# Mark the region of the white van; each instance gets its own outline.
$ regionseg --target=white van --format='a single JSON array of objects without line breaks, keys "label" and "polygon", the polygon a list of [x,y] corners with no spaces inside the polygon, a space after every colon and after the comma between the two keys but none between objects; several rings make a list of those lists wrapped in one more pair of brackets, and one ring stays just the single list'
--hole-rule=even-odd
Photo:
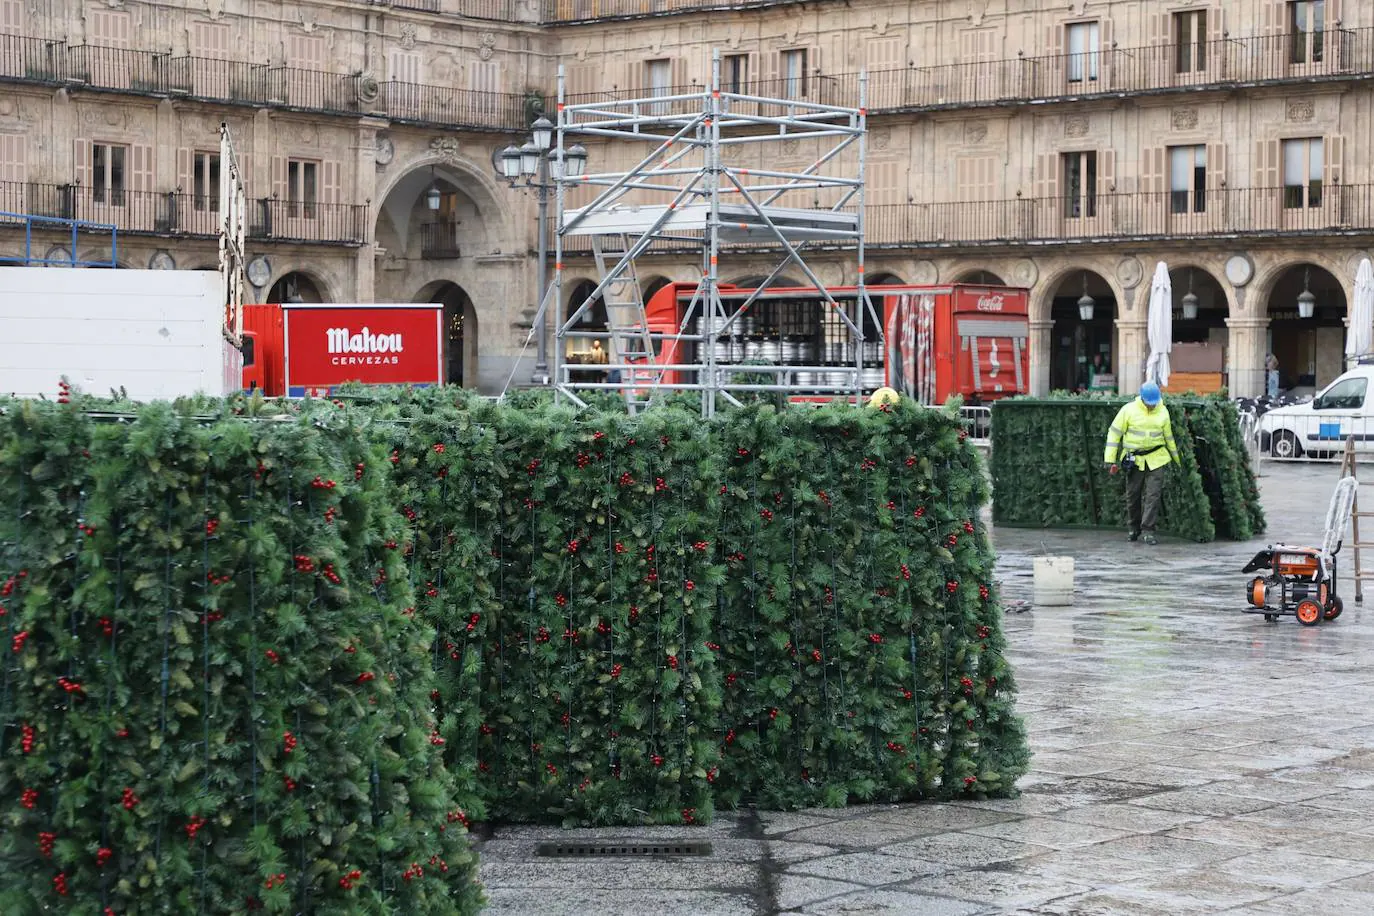
[{"label": "white van", "polygon": [[1257,420],[1261,451],[1275,458],[1328,457],[1343,449],[1345,441],[1353,436],[1358,451],[1374,451],[1374,399],[1371,395],[1374,384],[1374,365],[1361,364],[1344,373],[1322,390],[1309,402],[1272,409]]}]

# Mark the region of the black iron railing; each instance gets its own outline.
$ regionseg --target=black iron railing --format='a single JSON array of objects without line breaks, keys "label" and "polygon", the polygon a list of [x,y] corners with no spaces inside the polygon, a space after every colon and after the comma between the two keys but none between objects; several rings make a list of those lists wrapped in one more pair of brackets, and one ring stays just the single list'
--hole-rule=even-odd
[{"label": "black iron railing", "polygon": [[723,11],[753,9],[782,5],[796,0],[543,0],[541,18],[545,23],[566,23],[601,19],[634,18],[684,12],[719,10]]},{"label": "black iron railing", "polygon": [[[1307,185],[1291,187],[1214,189],[1182,199],[1172,192],[1095,195],[1072,201],[1062,197],[868,206],[865,212],[866,245],[877,247],[939,248],[1136,239],[1185,239],[1215,236],[1269,236],[1374,233],[1374,185]],[[565,238],[564,249],[572,253],[590,251],[590,241],[583,236]],[[668,252],[688,249],[688,242],[656,241],[649,251]],[[730,248],[773,248],[768,241],[724,242]],[[688,238],[694,234],[684,232],[677,235]]]},{"label": "black iron railing", "polygon": [[448,126],[517,131],[526,128],[525,97],[517,93],[484,92],[418,84],[379,82],[369,77],[244,62],[92,46],[70,46],[63,42],[0,35],[0,78],[54,84],[83,84],[96,89],[145,94],[189,97],[207,100],[343,114],[367,113]]},{"label": "black iron railing", "polygon": [[459,222],[452,220],[421,224],[421,256],[425,259],[456,259],[461,256],[458,233]]},{"label": "black iron railing", "polygon": [[[27,182],[0,182],[0,212],[80,220],[117,226],[120,232],[213,238],[219,231],[218,197],[178,192],[136,191],[118,187],[88,187]],[[281,201],[270,199],[250,200],[250,238],[338,244],[362,244],[366,239],[367,207],[363,205]]]}]

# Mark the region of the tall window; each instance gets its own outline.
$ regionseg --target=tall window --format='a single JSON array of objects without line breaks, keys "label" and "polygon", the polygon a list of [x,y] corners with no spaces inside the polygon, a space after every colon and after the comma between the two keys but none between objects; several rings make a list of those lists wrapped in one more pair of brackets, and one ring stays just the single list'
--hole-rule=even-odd
[{"label": "tall window", "polygon": [[783,94],[785,98],[802,98],[806,96],[807,90],[807,75],[808,53],[806,48],[782,51],[782,69],[784,81]]},{"label": "tall window", "polygon": [[127,186],[127,177],[128,147],[119,145],[92,143],[92,200],[97,203],[108,203],[114,206],[124,206]]},{"label": "tall window", "polygon": [[218,212],[220,205],[219,194],[220,172],[220,158],[218,153],[196,151],[193,160],[193,208],[199,212]]},{"label": "tall window", "polygon": [[1093,81],[1098,79],[1099,62],[1099,22],[1070,24],[1067,28],[1068,50],[1067,70],[1067,78],[1069,82]]},{"label": "tall window", "polygon": [[1320,207],[1323,196],[1324,145],[1322,138],[1310,138],[1283,141],[1284,207],[1288,209],[1311,208]]},{"label": "tall window", "polygon": [[1062,155],[1064,199],[1064,214],[1066,218],[1090,218],[1096,216],[1097,159],[1095,151],[1066,153]]},{"label": "tall window", "polygon": [[[664,97],[670,94],[672,63],[670,59],[656,59],[645,61],[645,73],[648,84],[649,95],[653,97]],[[656,103],[652,107],[654,113],[662,114],[666,112],[667,103]]]},{"label": "tall window", "polygon": [[0,35],[18,35],[22,34],[24,7],[22,0],[0,0]]},{"label": "tall window", "polygon": [[315,218],[318,200],[318,189],[319,163],[311,161],[297,160],[288,160],[287,174],[288,184],[287,215],[293,217]]},{"label": "tall window", "polygon": [[1205,71],[1207,54],[1206,38],[1207,32],[1207,12],[1203,10],[1174,13],[1175,55],[1176,73],[1192,73]]},{"label": "tall window", "polygon": [[1295,64],[1320,63],[1324,58],[1325,0],[1293,0],[1288,3],[1289,29],[1291,40],[1290,61]]},{"label": "tall window", "polygon": [[1170,209],[1173,214],[1201,213],[1206,211],[1206,145],[1170,147]]},{"label": "tall window", "polygon": [[723,91],[737,93],[745,93],[748,82],[748,55],[744,54],[735,54],[722,57],[721,79]]}]

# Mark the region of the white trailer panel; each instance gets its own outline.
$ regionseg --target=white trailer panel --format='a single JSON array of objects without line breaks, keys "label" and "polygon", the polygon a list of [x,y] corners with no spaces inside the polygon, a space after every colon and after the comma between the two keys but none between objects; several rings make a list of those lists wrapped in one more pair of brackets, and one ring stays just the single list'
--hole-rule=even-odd
[{"label": "white trailer panel", "polygon": [[56,394],[59,377],[66,376],[73,386],[100,397],[122,388],[135,400],[168,399],[200,393],[222,395],[238,388],[222,332],[223,290],[219,274],[207,271],[111,270],[71,270],[0,267],[0,393],[29,397]]}]

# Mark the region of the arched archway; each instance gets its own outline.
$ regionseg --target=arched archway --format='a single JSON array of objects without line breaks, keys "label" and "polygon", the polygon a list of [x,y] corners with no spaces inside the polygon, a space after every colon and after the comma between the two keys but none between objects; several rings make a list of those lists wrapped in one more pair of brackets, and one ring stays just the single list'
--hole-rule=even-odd
[{"label": "arched archway", "polygon": [[[806,287],[812,284],[799,280],[787,275],[780,275],[768,284],[768,288],[783,288]],[[743,288],[756,288],[762,286],[767,278],[766,275],[753,275],[730,281],[730,285]]]},{"label": "arched archway", "polygon": [[444,307],[445,362],[445,383],[474,389],[478,383],[478,318],[471,299],[462,287],[450,281],[435,281],[422,288],[414,298],[415,302],[441,303]]},{"label": "arched archway", "polygon": [[956,276],[954,283],[988,286],[1006,286],[1005,281],[996,273],[980,268],[964,270]]},{"label": "arched archway", "polygon": [[1118,358],[1115,323],[1119,311],[1114,290],[1107,280],[1091,269],[1072,270],[1062,277],[1054,289],[1050,304],[1050,317],[1052,321],[1049,372],[1050,390],[1086,390],[1092,387],[1110,389],[1120,385],[1116,377]]},{"label": "arched archway", "polygon": [[377,211],[375,236],[377,245],[406,259],[429,261],[453,261],[490,252],[500,247],[501,218],[489,188],[468,170],[447,161],[412,168],[388,187]]},{"label": "arched archway", "polygon": [[672,282],[668,278],[661,276],[653,276],[644,282],[642,289],[643,298],[646,305],[652,297],[652,296]]},{"label": "arched archway", "polygon": [[[1174,343],[1207,343],[1222,347],[1226,346],[1228,335],[1226,323],[1229,311],[1226,293],[1218,280],[1206,269],[1192,265],[1171,266],[1169,273],[1172,291]],[[1196,298],[1196,315],[1189,317],[1190,308],[1187,299],[1190,293]],[[1148,297],[1144,305],[1148,311]]]},{"label": "arched archway", "polygon": [[881,272],[875,274],[867,279],[866,285],[871,286],[905,285],[905,281],[897,275],[890,272]]},{"label": "arched archway", "polygon": [[[1278,360],[1279,390],[1310,395],[1333,380],[1344,371],[1345,318],[1347,311],[1346,293],[1338,278],[1325,268],[1312,263],[1299,263],[1290,266],[1276,276],[1265,303],[1269,323],[1267,349]],[[1312,315],[1303,318],[1299,301],[1311,295]]]},{"label": "arched archway", "polygon": [[293,271],[283,275],[270,287],[265,301],[269,303],[321,303],[326,301],[321,285],[305,272]]},{"label": "arched archway", "polygon": [[[575,336],[566,336],[564,348],[564,359],[569,364],[582,364],[603,363],[609,361],[609,349],[605,340]],[[572,334],[605,332],[608,328],[608,314],[603,299],[598,296],[568,329]],[[561,317],[561,324],[566,324],[596,289],[596,282],[584,279],[573,283],[566,299]],[[592,374],[573,372],[572,381],[603,381]]]}]

